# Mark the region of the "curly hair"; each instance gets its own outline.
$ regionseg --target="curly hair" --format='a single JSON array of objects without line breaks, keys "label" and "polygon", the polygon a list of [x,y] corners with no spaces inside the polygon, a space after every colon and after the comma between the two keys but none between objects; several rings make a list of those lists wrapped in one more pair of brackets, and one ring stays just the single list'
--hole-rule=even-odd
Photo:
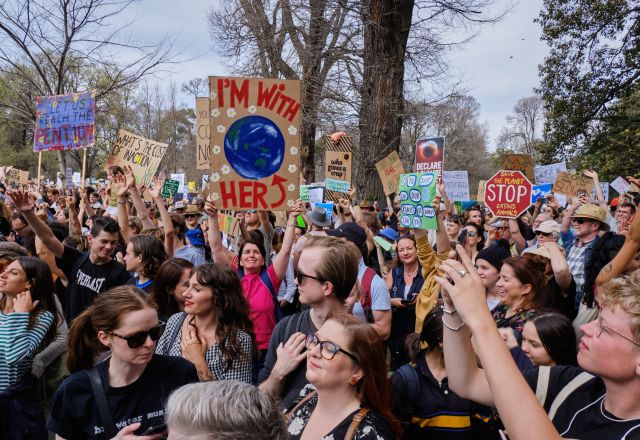
[{"label": "curly hair", "polygon": [[135,235],[129,241],[133,247],[133,250],[136,255],[142,255],[142,268],[139,272],[143,274],[148,278],[154,278],[158,271],[161,265],[167,257],[163,244],[157,239],[149,235]]},{"label": "curly hair", "polygon": [[[256,347],[255,337],[253,329],[253,323],[249,317],[249,307],[244,297],[240,279],[232,268],[212,263],[206,263],[196,268],[193,273],[199,284],[209,287],[212,291],[213,313],[216,321],[216,336],[227,368],[231,368],[233,360],[246,355],[242,350],[241,343],[238,337],[238,330],[242,330],[251,336],[253,348]],[[197,336],[197,330],[193,324],[193,316],[188,323],[193,326]]]}]

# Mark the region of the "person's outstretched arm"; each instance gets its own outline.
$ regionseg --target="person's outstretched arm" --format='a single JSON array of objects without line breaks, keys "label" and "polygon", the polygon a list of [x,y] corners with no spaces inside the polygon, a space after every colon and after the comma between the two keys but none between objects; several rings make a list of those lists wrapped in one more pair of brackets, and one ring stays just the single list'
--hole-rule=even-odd
[{"label": "person's outstretched arm", "polygon": [[37,216],[34,210],[35,204],[33,199],[28,193],[18,190],[11,190],[8,194],[14,202],[15,208],[22,213],[26,221],[30,225],[34,232],[46,247],[58,258],[62,258],[64,251],[64,246],[55,236],[47,224]]},{"label": "person's outstretched arm", "polygon": [[129,166],[124,167],[125,178],[125,182],[130,194],[138,217],[141,221],[143,225],[143,229],[153,228],[155,226],[148,214],[145,203],[136,185],[135,176],[131,167]]},{"label": "person's outstretched arm", "polygon": [[204,210],[208,217],[208,230],[207,230],[209,245],[211,250],[213,261],[217,264],[222,264],[231,267],[233,259],[233,255],[229,250],[224,248],[220,234],[220,231],[218,217],[218,210],[214,203],[207,199]]},{"label": "person's outstretched arm", "polygon": [[[447,277],[438,277],[437,281],[442,285],[446,311],[443,316],[444,332],[444,352],[449,384],[454,391],[463,397],[485,404],[494,404],[497,409],[509,435],[512,440],[555,440],[561,438],[514,362],[508,349],[504,342],[486,305],[485,292],[482,282],[473,264],[460,245],[456,250],[463,263],[451,259],[444,262],[443,267]],[[482,371],[477,367],[470,340],[472,335],[477,354],[483,367]]]},{"label": "person's outstretched arm", "polygon": [[619,276],[624,270],[629,262],[633,259],[635,255],[640,249],[640,214],[636,214],[630,227],[629,231],[626,236],[623,246],[610,263],[605,266],[600,272],[596,279],[596,287],[601,286],[607,282]]},{"label": "person's outstretched arm", "polygon": [[157,207],[164,230],[164,245],[168,258],[172,257],[174,253],[174,242],[176,237],[174,227],[161,195],[161,189],[163,185],[163,181],[154,176],[153,181],[153,187],[149,189],[151,195]]},{"label": "person's outstretched arm", "polygon": [[296,221],[297,215],[304,211],[304,206],[300,200],[297,200],[290,213],[280,252],[276,256],[273,261],[273,268],[279,280],[282,280],[286,273],[294,241]]}]

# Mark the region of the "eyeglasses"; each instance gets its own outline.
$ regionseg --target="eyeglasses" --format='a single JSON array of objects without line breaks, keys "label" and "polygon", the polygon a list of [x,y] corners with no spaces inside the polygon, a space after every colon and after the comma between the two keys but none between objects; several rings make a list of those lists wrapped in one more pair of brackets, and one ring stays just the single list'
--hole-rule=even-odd
[{"label": "eyeglasses", "polygon": [[257,212],[257,210],[248,210],[247,209],[246,214],[253,214]]},{"label": "eyeglasses", "polygon": [[573,221],[581,225],[590,220],[583,218],[574,218]]},{"label": "eyeglasses", "polygon": [[149,336],[153,342],[157,342],[163,334],[165,327],[165,322],[161,321],[158,326],[152,328],[148,330],[133,334],[134,335],[124,336],[120,335],[113,332],[111,334],[122,339],[126,341],[129,348],[135,349],[141,347],[146,341]]},{"label": "eyeglasses", "polygon": [[472,238],[477,236],[476,232],[470,231],[468,231],[467,234],[467,236]]},{"label": "eyeglasses", "polygon": [[548,237],[552,235],[552,233],[548,233],[541,231],[537,231],[535,232],[536,236],[541,236]]},{"label": "eyeglasses", "polygon": [[310,278],[316,280],[321,283],[325,281],[318,277],[305,274],[299,270],[298,271],[296,277],[296,279],[299,286],[303,283],[304,278]]},{"label": "eyeglasses", "polygon": [[191,218],[195,218],[198,216],[195,214],[185,214],[184,216],[186,219]]},{"label": "eyeglasses", "polygon": [[354,362],[359,363],[358,358],[353,354],[346,351],[342,349],[332,342],[328,341],[320,341],[314,333],[308,333],[306,337],[305,343],[305,347],[308,351],[314,348],[318,345],[320,346],[320,353],[323,358],[327,360],[332,360],[338,352],[342,353],[351,358]]},{"label": "eyeglasses", "polygon": [[635,345],[639,347],[640,347],[640,342],[635,341],[632,339],[624,335],[605,324],[601,314],[598,318],[598,323],[600,327],[600,331],[596,337],[600,337],[602,333],[606,330],[608,332],[614,333],[630,342]]}]

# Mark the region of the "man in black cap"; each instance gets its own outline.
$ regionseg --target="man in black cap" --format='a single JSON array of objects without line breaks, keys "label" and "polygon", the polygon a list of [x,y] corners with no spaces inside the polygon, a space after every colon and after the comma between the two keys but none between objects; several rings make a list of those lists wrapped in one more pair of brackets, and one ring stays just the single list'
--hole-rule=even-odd
[{"label": "man in black cap", "polygon": [[374,270],[365,265],[364,258],[368,252],[366,244],[367,238],[366,230],[354,222],[346,222],[335,229],[326,231],[328,235],[343,238],[355,244],[361,252],[362,257],[359,262],[358,275],[358,281],[360,293],[359,298],[354,304],[352,314],[370,323],[383,340],[387,339],[391,330],[391,312],[390,295],[385,282]]}]

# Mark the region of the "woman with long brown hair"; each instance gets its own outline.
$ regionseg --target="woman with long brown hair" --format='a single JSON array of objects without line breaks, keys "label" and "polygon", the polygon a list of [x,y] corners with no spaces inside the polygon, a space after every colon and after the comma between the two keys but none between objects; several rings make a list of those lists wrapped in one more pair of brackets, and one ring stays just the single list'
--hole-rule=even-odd
[{"label": "woman with long brown hair", "polygon": [[307,379],[310,384],[302,390],[303,399],[288,412],[288,429],[291,440],[324,438],[334,440],[393,439],[398,437],[400,428],[390,408],[389,384],[386,373],[385,356],[382,344],[377,333],[370,325],[351,315],[341,314],[328,319],[317,332],[308,334],[305,342],[307,350]]},{"label": "woman with long brown hair", "polygon": [[183,294],[189,287],[189,282],[193,268],[193,264],[189,261],[181,258],[172,258],[163,262],[156,275],[153,285],[152,299],[156,304],[158,308],[158,314],[160,319],[166,321],[173,315],[184,310],[184,299]]},{"label": "woman with long brown hair", "polygon": [[189,288],[183,293],[185,311],[172,316],[168,321],[167,330],[158,344],[156,352],[174,356],[181,356],[192,362],[196,366],[200,380],[235,380],[251,383],[253,344],[252,322],[249,318],[248,307],[242,293],[242,288],[239,278],[231,268],[211,263],[207,263],[195,269],[189,281]]},{"label": "woman with long brown hair", "polygon": [[[48,429],[56,434],[56,439],[71,439],[80,438],[95,439],[130,438],[125,436],[142,434],[151,428],[161,433],[164,422],[164,404],[173,390],[185,384],[197,381],[197,374],[193,365],[184,359],[154,354],[155,346],[164,329],[164,324],[158,320],[155,305],[143,291],[131,285],[117,286],[97,296],[92,305],[75,318],[69,330],[69,348],[67,365],[71,375],[63,382],[54,395]],[[97,358],[109,349],[110,357],[94,366]]]}]

